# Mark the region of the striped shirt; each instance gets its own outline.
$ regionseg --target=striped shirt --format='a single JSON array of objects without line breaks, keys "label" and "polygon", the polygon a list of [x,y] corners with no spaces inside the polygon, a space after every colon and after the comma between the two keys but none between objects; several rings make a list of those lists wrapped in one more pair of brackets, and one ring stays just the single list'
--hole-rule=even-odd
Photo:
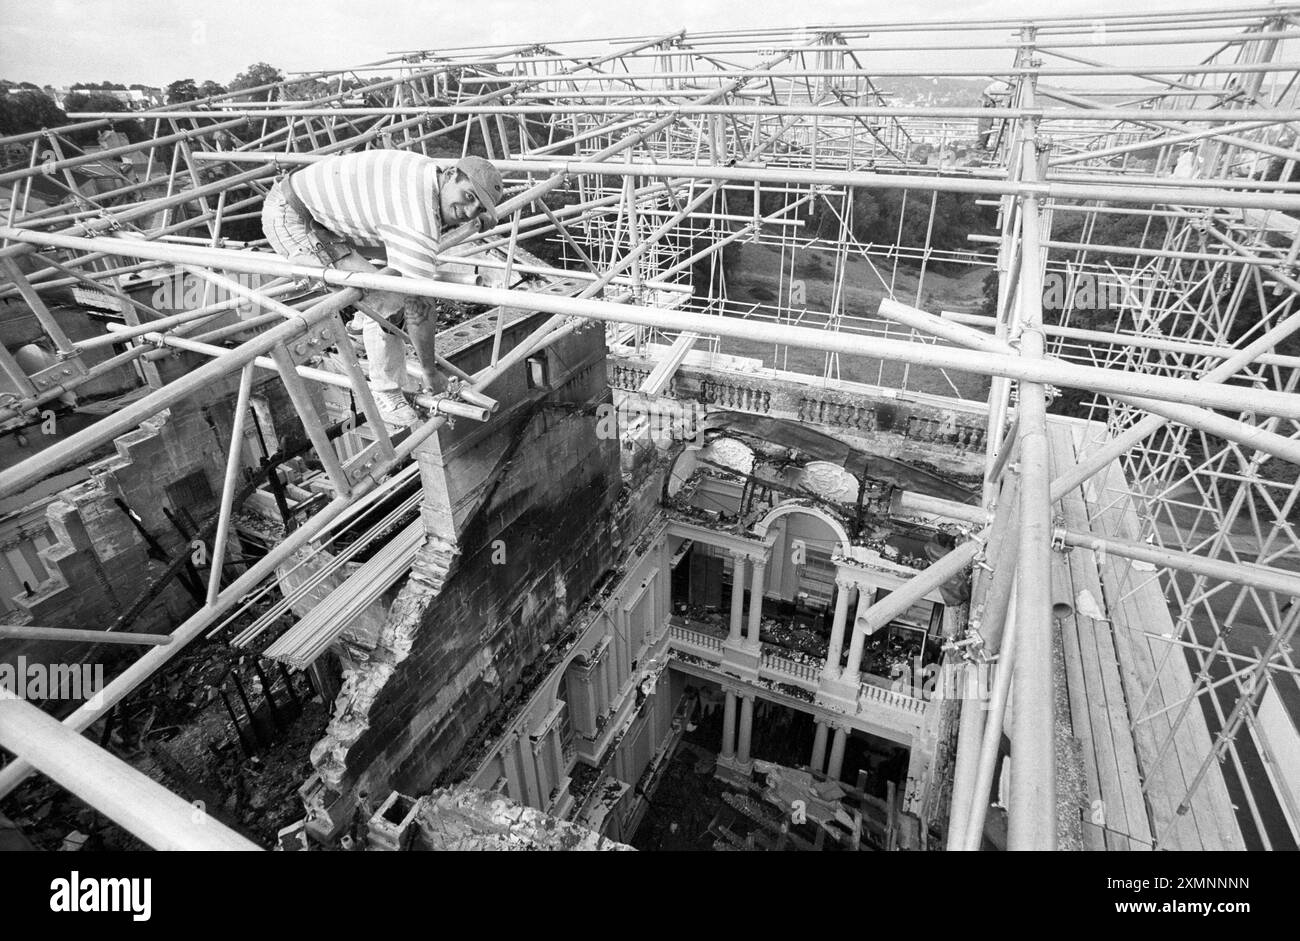
[{"label": "striped shirt", "polygon": [[357,244],[386,248],[388,264],[404,275],[427,278],[436,277],[435,257],[440,227],[438,164],[425,156],[402,150],[371,150],[358,153],[326,157],[294,173],[291,184],[296,195],[321,225]]}]

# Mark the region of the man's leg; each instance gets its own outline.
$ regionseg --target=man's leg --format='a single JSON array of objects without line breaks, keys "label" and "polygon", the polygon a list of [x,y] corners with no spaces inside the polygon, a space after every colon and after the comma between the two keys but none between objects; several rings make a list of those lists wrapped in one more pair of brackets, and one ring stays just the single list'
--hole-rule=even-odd
[{"label": "man's leg", "polygon": [[271,246],[279,255],[295,262],[320,263],[317,248],[317,241],[307,225],[288,205],[284,198],[280,183],[276,182],[265,199],[261,217],[263,230]]},{"label": "man's leg", "polygon": [[[375,268],[355,251],[334,262],[331,253],[306,221],[287,205],[278,183],[270,191],[264,203],[262,218],[263,229],[273,249],[279,254],[291,260],[326,264],[346,270],[373,272]],[[366,346],[371,390],[383,420],[394,430],[416,423],[418,417],[402,395],[405,356],[400,339],[389,335],[368,318],[362,335]],[[367,300],[390,305],[395,297],[398,305],[392,309],[400,309],[401,295],[374,293],[367,296]],[[377,331],[387,339],[371,336]]]},{"label": "man's leg", "polygon": [[[366,356],[369,386],[384,421],[394,433],[419,422],[419,417],[405,397],[403,390],[411,384],[407,376],[405,347],[401,337],[380,325],[370,314],[381,317],[386,321],[400,311],[405,297],[399,293],[370,291],[356,304],[369,312],[363,315],[362,335]],[[334,261],[334,267],[342,270],[375,273],[376,267],[354,250]]]},{"label": "man's leg", "polygon": [[376,391],[413,390],[413,386],[407,374],[405,346],[401,338],[386,330],[367,316],[361,330],[368,363],[370,384]]},{"label": "man's leg", "polygon": [[[391,392],[410,388],[412,384],[406,374],[406,355],[403,342],[400,337],[380,326],[372,317],[363,315],[362,335],[368,364],[370,386],[376,391]],[[361,302],[370,312],[391,321],[394,316],[401,311],[405,295],[391,292],[368,292]],[[334,263],[338,269],[370,273],[375,273],[375,266],[354,250]]]}]

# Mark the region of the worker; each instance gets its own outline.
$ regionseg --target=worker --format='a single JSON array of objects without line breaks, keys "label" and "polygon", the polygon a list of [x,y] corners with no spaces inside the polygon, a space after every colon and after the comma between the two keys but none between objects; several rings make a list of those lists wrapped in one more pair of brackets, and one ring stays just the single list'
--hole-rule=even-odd
[{"label": "worker", "polygon": [[[502,176],[486,159],[468,155],[444,172],[432,158],[402,150],[372,150],[327,157],[292,173],[274,185],[264,201],[262,225],[273,250],[295,262],[319,262],[341,270],[374,273],[376,268],[357,249],[357,245],[386,250],[387,263],[403,275],[428,279],[437,278],[438,241],[444,229],[476,222],[481,229],[496,224],[496,205],[502,193]],[[427,388],[435,395],[447,391],[447,379],[436,366],[434,340],[437,331],[436,314],[427,298],[372,290],[356,305],[365,316],[362,331],[370,388],[383,421],[397,431],[419,421],[405,394],[408,387],[404,341],[400,332],[403,322],[416,350]]]},{"label": "worker", "polygon": [[[981,96],[981,108],[992,108],[1003,107],[1008,103],[1013,90],[1009,83],[1003,80],[994,80],[985,87]],[[977,145],[984,150],[993,150],[996,142],[995,121],[990,117],[980,117],[977,123]]]}]

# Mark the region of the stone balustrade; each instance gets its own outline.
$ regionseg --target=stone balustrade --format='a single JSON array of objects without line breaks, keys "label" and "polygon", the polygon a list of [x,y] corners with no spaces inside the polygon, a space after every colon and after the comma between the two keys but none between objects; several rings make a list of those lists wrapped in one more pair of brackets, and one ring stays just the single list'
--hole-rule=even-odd
[{"label": "stone balustrade", "polygon": [[670,645],[680,643],[688,648],[692,647],[721,652],[723,645],[722,639],[704,632],[697,631],[677,625],[670,625],[669,634]]},{"label": "stone balustrade", "polygon": [[617,389],[633,392],[638,391],[650,374],[651,369],[612,358],[608,360],[608,381],[610,386]]},{"label": "stone balustrade", "polygon": [[864,682],[859,685],[859,714],[868,706],[885,706],[911,714],[922,715],[926,708],[926,701],[900,692],[869,683]]},{"label": "stone balustrade", "polygon": [[821,664],[814,665],[791,660],[774,653],[766,652],[762,656],[761,665],[762,669],[801,680],[814,686],[819,683],[822,668]]},{"label": "stone balustrade", "polygon": [[723,377],[711,377],[700,381],[701,399],[709,404],[732,410],[769,415],[772,411],[772,391],[762,383]]},{"label": "stone balustrade", "polygon": [[[982,471],[981,455],[987,443],[981,409],[939,396],[903,394],[852,383],[838,389],[818,385],[816,379],[768,369],[739,369],[726,362],[704,365],[686,362],[677,369],[665,394],[669,398],[702,402],[711,410],[727,410],[811,423],[870,441],[884,456],[904,460],[924,460],[949,472],[973,474]],[[655,366],[653,359],[616,354],[607,360],[609,382],[612,388],[636,393]]]}]

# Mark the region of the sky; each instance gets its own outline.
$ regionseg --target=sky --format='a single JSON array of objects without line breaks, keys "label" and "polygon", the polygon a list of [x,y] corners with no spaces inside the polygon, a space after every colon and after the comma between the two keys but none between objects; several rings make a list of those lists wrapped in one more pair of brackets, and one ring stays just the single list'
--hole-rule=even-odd
[{"label": "sky", "polygon": [[80,81],[112,81],[160,86],[183,77],[227,83],[249,64],[263,60],[285,71],[339,68],[381,59],[390,52],[414,49],[448,49],[493,43],[536,42],[658,34],[679,30],[842,24],[978,17],[1064,14],[1098,16],[1111,12],[1224,9],[1263,5],[1260,0],[1140,0],[1140,6],[1115,0],[910,0],[906,5],[878,0],[472,0],[462,3],[407,0],[119,0],[0,0],[0,78],[61,86]]}]

